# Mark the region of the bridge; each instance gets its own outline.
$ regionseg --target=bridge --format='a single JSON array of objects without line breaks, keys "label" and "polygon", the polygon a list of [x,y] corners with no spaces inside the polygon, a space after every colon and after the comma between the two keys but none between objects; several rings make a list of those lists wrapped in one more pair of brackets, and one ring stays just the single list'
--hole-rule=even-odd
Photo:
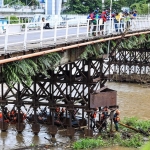
[{"label": "bridge", "polygon": [[[78,19],[78,21],[69,20],[64,22],[50,22],[52,29],[43,29],[44,23],[35,23],[36,30],[30,30],[30,24],[19,24],[22,30],[15,29],[16,25],[11,25],[9,24],[5,26],[6,32],[0,35],[0,55],[1,73],[0,77],[1,85],[1,97],[0,102],[3,115],[2,121],[0,125],[2,131],[6,131],[12,120],[7,121],[8,117],[5,110],[6,106],[13,105],[12,109],[17,111],[16,129],[19,133],[23,131],[25,127],[22,118],[22,112],[26,112],[27,116],[26,121],[31,121],[32,125],[32,130],[34,134],[38,134],[40,131],[40,122],[49,124],[49,133],[54,137],[60,127],[66,127],[66,135],[72,137],[76,131],[74,127],[81,128],[87,126],[85,130],[85,136],[93,136],[93,131],[90,127],[90,115],[93,109],[97,107],[101,108],[107,105],[114,110],[117,109],[116,91],[105,86],[105,83],[109,80],[144,83],[148,84],[150,81],[150,48],[150,29],[149,27],[150,23],[149,16],[144,17],[140,17],[130,22],[130,27],[126,28],[126,25],[121,23],[119,25],[120,32],[115,31],[114,19],[105,23],[103,33],[100,29],[101,24],[95,24],[96,30],[92,31],[93,27],[89,28],[89,20]],[[60,108],[66,108],[62,117],[60,119]],[[75,117],[75,115],[78,111],[82,114],[79,116]],[[97,124],[99,127],[100,115],[99,115]],[[43,109],[46,113],[46,115],[43,114]],[[42,116],[45,120],[41,120]],[[87,113],[87,120],[85,116]]]},{"label": "bridge", "polygon": [[29,16],[32,15],[33,16],[35,14],[45,14],[45,10],[43,8],[36,6],[28,7],[30,6],[17,6],[15,7],[8,7],[4,8],[6,7],[1,7],[1,10],[0,15],[3,16],[7,16],[11,14],[18,16],[22,16],[21,15],[25,17],[25,16]]}]

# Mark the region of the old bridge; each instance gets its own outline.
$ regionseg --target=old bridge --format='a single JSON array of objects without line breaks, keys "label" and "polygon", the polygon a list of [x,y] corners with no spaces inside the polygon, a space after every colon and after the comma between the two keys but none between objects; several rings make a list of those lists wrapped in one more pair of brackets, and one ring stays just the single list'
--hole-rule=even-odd
[{"label": "old bridge", "polygon": [[[38,134],[40,131],[40,123],[47,123],[49,126],[49,133],[54,136],[58,130],[58,125],[66,128],[66,136],[73,136],[75,132],[75,127],[79,127],[88,126],[85,130],[85,135],[89,136],[93,134],[93,130],[90,129],[90,117],[91,109],[96,107],[111,106],[116,105],[116,91],[105,87],[105,83],[109,80],[135,82],[146,83],[150,82],[149,72],[150,66],[150,22],[149,17],[145,16],[130,21],[131,26],[127,29],[125,24],[119,24],[120,32],[115,32],[113,20],[107,22],[104,26],[103,35],[98,22],[94,32],[95,36],[92,36],[92,26],[90,29],[87,21],[80,20],[70,23],[71,21],[53,23],[53,29],[43,29],[43,23],[29,24],[6,25],[5,28],[6,32],[0,35],[0,60],[1,70],[0,74],[1,88],[1,93],[0,104],[2,115],[0,127],[2,131],[7,131],[8,125],[15,121],[16,125],[16,129],[19,133],[23,131],[25,127],[23,120],[23,111],[27,115],[25,123],[26,122],[30,121],[32,130],[34,134]],[[12,106],[11,110],[7,110],[8,105]],[[75,116],[78,111],[82,114],[78,116]],[[33,26],[35,30],[30,30]],[[14,110],[16,117],[13,116]],[[9,117],[15,117],[12,119]]]}]

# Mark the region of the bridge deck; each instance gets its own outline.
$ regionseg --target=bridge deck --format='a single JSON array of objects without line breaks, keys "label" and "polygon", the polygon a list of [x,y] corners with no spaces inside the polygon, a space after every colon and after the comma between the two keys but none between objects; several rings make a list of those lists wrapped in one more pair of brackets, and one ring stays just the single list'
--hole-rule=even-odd
[{"label": "bridge deck", "polygon": [[[130,29],[126,29],[126,25],[125,23],[119,28],[122,32],[117,32],[115,31],[115,27],[114,20],[106,22],[104,25],[103,35],[101,30],[100,29],[100,24],[96,24],[96,29],[94,32],[92,30],[93,30],[93,24],[91,28],[89,31],[89,27],[88,23],[84,24],[82,23],[86,21],[80,21],[80,20],[76,22],[70,23],[70,21],[66,21],[62,28],[60,28],[60,22],[55,23],[55,25],[53,29],[43,29],[43,23],[36,23],[36,29],[38,30],[30,30],[31,23],[23,24],[11,24],[5,26],[6,32],[7,33],[4,33],[0,34],[0,55],[7,54],[17,53],[19,52],[31,50],[44,50],[56,47],[64,46],[66,44],[70,45],[72,44],[81,43],[87,41],[92,41],[96,39],[105,38],[112,36],[116,37],[114,36],[120,35],[126,31],[128,32],[126,33],[132,33],[139,32],[139,34],[146,30],[146,31],[150,29],[149,26],[150,22],[149,19],[145,18],[139,18],[141,19],[137,19],[133,22],[129,22],[131,23]],[[93,32],[95,36],[92,35],[92,32]],[[25,28],[22,27],[25,26]]]}]

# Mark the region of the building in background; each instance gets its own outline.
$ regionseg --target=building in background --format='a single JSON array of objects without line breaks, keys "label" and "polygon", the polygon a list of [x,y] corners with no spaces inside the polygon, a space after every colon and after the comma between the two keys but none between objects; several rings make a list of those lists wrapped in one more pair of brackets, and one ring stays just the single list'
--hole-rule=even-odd
[{"label": "building in background", "polygon": [[4,3],[2,2],[5,0],[0,0],[0,7],[2,7]]},{"label": "building in background", "polygon": [[45,7],[45,14],[48,15],[59,15],[61,11],[62,3],[63,2],[67,0],[39,0],[40,4],[41,5]]}]

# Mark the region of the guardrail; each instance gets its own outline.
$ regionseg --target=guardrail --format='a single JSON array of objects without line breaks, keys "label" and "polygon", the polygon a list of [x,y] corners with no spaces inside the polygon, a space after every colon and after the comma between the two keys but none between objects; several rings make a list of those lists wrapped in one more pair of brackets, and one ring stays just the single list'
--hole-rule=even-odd
[{"label": "guardrail", "polygon": [[[30,23],[14,24],[0,25],[0,29],[4,28],[5,33],[0,32],[0,47],[1,51],[0,52],[5,54],[5,53],[24,50],[27,50],[33,47],[36,48],[41,48],[62,43],[66,43],[70,41],[78,41],[82,38],[83,39],[88,39],[94,36],[96,36],[100,37],[104,35],[110,35],[120,34],[126,30],[127,26],[127,22],[123,22],[115,23],[113,18],[112,20],[106,21],[103,25],[101,20],[97,21],[98,22],[94,25],[95,24],[90,24],[91,20],[90,20],[84,19],[86,20],[72,20],[52,22],[43,22]],[[142,18],[130,20],[129,24],[131,24],[127,31],[133,31],[146,30],[150,29],[150,19],[146,17],[142,19]],[[50,25],[51,29],[44,29],[45,24],[47,23],[51,24]],[[35,29],[36,30],[31,30],[31,29]]]}]

